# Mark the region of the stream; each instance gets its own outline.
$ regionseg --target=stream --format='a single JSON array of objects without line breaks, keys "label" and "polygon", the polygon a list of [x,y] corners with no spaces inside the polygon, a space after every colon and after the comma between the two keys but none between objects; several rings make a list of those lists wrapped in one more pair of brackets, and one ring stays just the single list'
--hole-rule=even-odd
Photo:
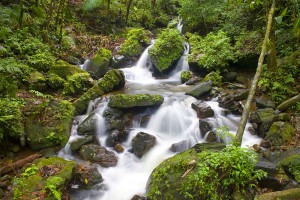
[{"label": "stream", "polygon": [[[189,70],[187,59],[189,49],[189,45],[185,43],[185,52],[172,72],[170,72],[169,77],[164,79],[155,79],[149,69],[151,62],[148,54],[148,50],[152,45],[149,46],[143,53],[135,66],[121,69],[124,72],[126,80],[125,93],[130,94],[146,93],[149,94],[161,94],[164,98],[164,102],[151,116],[147,125],[142,127],[140,118],[134,118],[133,127],[126,142],[121,143],[125,150],[122,154],[115,152],[119,159],[115,167],[104,168],[97,165],[99,171],[105,180],[94,189],[77,191],[72,193],[72,199],[79,200],[83,199],[88,200],[129,200],[135,195],[145,195],[145,190],[148,178],[154,168],[160,164],[161,162],[175,154],[169,150],[172,144],[185,141],[185,148],[189,148],[198,143],[205,142],[205,137],[201,136],[199,128],[199,120],[195,111],[191,108],[191,104],[197,100],[190,96],[185,95],[186,91],[190,90],[193,86],[188,86],[180,83],[180,72]],[[133,153],[130,152],[132,138],[140,131],[156,136],[156,145],[152,148],[141,158],[136,157]],[[231,132],[235,133],[240,120],[240,116],[230,115],[224,116],[221,114],[223,109],[219,107],[217,102],[214,100],[206,102],[215,111],[215,116],[207,119],[213,124],[214,128],[222,126],[228,126]],[[108,99],[103,99],[94,110],[97,114],[98,123],[97,138],[104,147],[106,138],[109,137],[105,133],[105,120],[102,115],[108,103]],[[246,131],[243,140],[243,146],[251,145],[259,143],[261,139],[252,135]],[[64,149],[58,154],[63,158],[80,162],[85,162],[71,154],[68,143]],[[77,125],[75,124],[72,129],[70,140],[69,142],[79,137],[76,131]],[[82,121],[87,115],[76,117],[76,120]],[[92,102],[87,114],[92,111]],[[106,147],[110,152],[115,150],[110,147]]]}]

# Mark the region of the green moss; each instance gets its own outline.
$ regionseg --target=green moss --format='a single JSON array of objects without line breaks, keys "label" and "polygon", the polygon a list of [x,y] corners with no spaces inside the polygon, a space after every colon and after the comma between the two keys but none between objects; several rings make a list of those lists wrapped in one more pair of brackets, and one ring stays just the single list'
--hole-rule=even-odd
[{"label": "green moss", "polygon": [[211,80],[213,84],[213,86],[217,86],[220,87],[222,82],[222,76],[220,75],[220,71],[216,70],[218,71],[209,72],[211,73],[207,74],[203,80],[205,82]]},{"label": "green moss", "polygon": [[159,35],[151,49],[149,49],[149,53],[153,63],[159,72],[163,72],[169,70],[172,66],[180,57],[181,56],[184,49],[183,43],[183,39],[181,35],[177,29],[166,29]]},{"label": "green moss", "polygon": [[30,89],[39,91],[43,91],[45,90],[47,86],[46,81],[46,77],[45,79],[44,75],[37,71],[36,71],[32,73],[31,73],[28,79],[28,81],[30,85]]},{"label": "green moss", "polygon": [[86,91],[87,91],[90,86],[91,86],[91,82],[90,80],[91,78],[89,74],[87,73],[77,73],[68,77],[67,80],[64,85],[64,95],[76,95],[81,94]]},{"label": "green moss", "polygon": [[125,79],[124,74],[121,70],[112,69],[105,74],[103,78],[98,81],[95,85],[86,92],[78,99],[72,104],[74,105],[76,112],[76,114],[83,114],[87,108],[89,101],[98,97],[106,93],[111,92],[116,89],[118,89],[122,88],[125,84]]},{"label": "green moss", "polygon": [[296,131],[289,123],[280,121],[277,121],[272,124],[269,130],[266,135],[265,140],[269,140],[273,146],[280,146],[284,144],[288,143],[292,140],[295,135]]},{"label": "green moss", "polygon": [[297,182],[300,182],[300,155],[298,154],[295,154],[291,155],[282,160],[279,164],[279,167],[281,167],[290,174],[293,175],[293,179],[294,177]]},{"label": "green moss", "polygon": [[104,76],[104,75],[109,69],[109,65],[112,57],[112,53],[111,51],[104,48],[101,48],[97,54],[90,60],[90,65],[87,70],[92,76],[94,78],[98,79]]},{"label": "green moss", "polygon": [[183,71],[182,73],[181,71],[180,78],[181,78],[181,82],[184,83],[188,81],[192,76],[194,74],[190,71]]},{"label": "green moss", "polygon": [[49,158],[45,158],[38,160],[36,160],[34,164],[24,170],[20,177],[15,179],[14,182],[13,193],[14,191],[14,199],[19,200],[28,199],[37,199],[41,197],[52,200],[56,199],[60,199],[65,187],[71,179],[73,175],[76,164],[76,162],[72,161],[67,161],[62,158],[56,157]]},{"label": "green moss", "polygon": [[132,56],[136,56],[140,54],[143,49],[143,45],[151,43],[150,42],[150,32],[140,28],[132,28],[127,33],[125,42],[121,45],[119,52],[121,54],[128,57]]},{"label": "green moss", "polygon": [[108,105],[113,108],[123,108],[127,109],[128,108],[144,107],[151,106],[157,106],[163,103],[164,98],[160,95],[140,94],[131,95],[123,94],[119,94],[111,97],[111,98]]},{"label": "green moss", "polygon": [[51,73],[55,74],[64,79],[67,79],[67,77],[72,75],[76,73],[85,73],[85,71],[80,69],[79,67],[72,65],[62,60],[59,60],[50,68],[49,73]]},{"label": "green moss", "polygon": [[51,74],[53,73],[49,74],[48,79],[47,77],[47,82],[50,87],[54,89],[63,88],[65,81],[64,79],[59,76],[55,74]]},{"label": "green moss", "polygon": [[70,102],[64,100],[60,101],[56,100],[52,100],[50,101],[45,101],[38,106],[31,108],[32,113],[28,116],[26,120],[25,129],[27,137],[27,141],[32,149],[37,150],[58,145],[63,146],[68,142],[69,135],[72,119],[74,115],[74,108]]}]

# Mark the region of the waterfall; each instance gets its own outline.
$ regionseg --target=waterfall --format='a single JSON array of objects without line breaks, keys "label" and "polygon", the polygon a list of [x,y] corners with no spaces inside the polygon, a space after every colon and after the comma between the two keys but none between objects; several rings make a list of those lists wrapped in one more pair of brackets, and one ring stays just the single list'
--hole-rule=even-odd
[{"label": "waterfall", "polygon": [[180,18],[176,28],[177,28],[177,30],[181,33],[182,33],[183,23],[181,18]]},{"label": "waterfall", "polygon": [[88,59],[86,59],[82,65],[79,65],[82,70],[87,70],[87,68],[88,68],[90,64],[90,60]]}]

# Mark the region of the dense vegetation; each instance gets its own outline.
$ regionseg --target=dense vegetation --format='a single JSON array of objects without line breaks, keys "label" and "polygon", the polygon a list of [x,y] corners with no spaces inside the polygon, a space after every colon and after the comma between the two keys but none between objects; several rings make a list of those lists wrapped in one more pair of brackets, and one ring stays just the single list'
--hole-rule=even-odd
[{"label": "dense vegetation", "polygon": [[[52,127],[44,130],[47,144],[64,145],[67,139],[66,135],[61,136],[60,133],[69,131],[68,126],[75,112],[79,114],[83,113],[92,94],[81,95],[94,86],[94,90],[103,95],[106,88],[112,89],[121,84],[111,75],[106,75],[104,81],[98,82],[93,74],[81,69],[75,65],[83,64],[84,59],[91,58],[92,64],[101,65],[105,71],[100,73],[101,79],[109,68],[115,67],[112,57],[118,55],[124,56],[126,61],[138,56],[149,45],[152,38],[157,38],[156,42],[149,52],[157,71],[164,74],[179,59],[184,49],[184,41],[189,42],[191,48],[188,60],[193,73],[189,72],[182,73],[182,82],[186,81],[195,74],[210,73],[203,81],[213,80],[214,86],[221,86],[222,73],[243,69],[255,71],[266,24],[266,17],[272,0],[150,0],[57,0],[53,1],[43,0],[2,0],[0,4],[0,150],[0,158],[6,157],[12,151],[11,144],[19,144],[23,139],[30,123],[36,125],[35,120]],[[300,4],[298,0],[277,0],[275,14],[262,76],[259,82],[258,96],[264,95],[275,102],[276,106],[300,92]],[[241,156],[243,150],[230,148],[219,153],[201,154],[200,158],[206,156],[206,162],[197,164],[198,168],[210,166],[204,177],[200,177],[201,170],[191,180],[199,183],[196,188],[186,188],[185,195],[190,196],[191,191],[196,189],[207,191],[212,199],[215,191],[224,190],[218,181],[208,185],[201,185],[207,176],[221,177],[220,169],[232,169],[230,157],[233,153],[236,159],[240,159],[245,168],[251,168],[240,180],[234,169],[230,177],[224,176],[225,183],[224,187],[238,187],[250,184],[249,179],[260,178],[261,174],[250,177],[254,174],[250,152]],[[182,35],[175,27],[180,17],[184,24]],[[292,107],[293,112],[300,112],[300,101]],[[111,85],[107,80],[116,82]],[[50,110],[58,107],[57,111]]]}]

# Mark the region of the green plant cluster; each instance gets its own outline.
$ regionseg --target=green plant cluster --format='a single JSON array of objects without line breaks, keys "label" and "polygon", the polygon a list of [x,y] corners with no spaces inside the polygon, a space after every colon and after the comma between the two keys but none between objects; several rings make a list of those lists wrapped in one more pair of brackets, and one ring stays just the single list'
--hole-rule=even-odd
[{"label": "green plant cluster", "polygon": [[150,43],[150,32],[142,28],[133,28],[129,30],[125,38],[126,38],[124,43],[121,46],[119,52],[121,54],[129,57],[130,56],[136,56],[140,54],[142,52],[143,46],[145,46]]},{"label": "green plant cluster", "polygon": [[204,82],[208,81],[212,81],[213,85],[216,86],[220,87],[222,82],[223,77],[220,75],[220,71],[218,69],[217,71],[209,72],[211,73],[207,74],[203,80]]},{"label": "green plant cluster", "polygon": [[152,48],[149,49],[149,53],[153,63],[154,63],[155,67],[159,72],[163,72],[170,69],[175,62],[179,59],[182,54],[184,49],[183,42],[184,42],[183,38],[177,29],[166,29],[160,33],[154,44]]},{"label": "green plant cluster", "polygon": [[194,74],[190,71],[182,71],[180,75],[181,82],[183,83],[187,82],[192,76]]},{"label": "green plant cluster", "polygon": [[[198,64],[199,68],[206,69],[210,71],[215,69],[224,70],[229,66],[229,61],[235,60],[234,48],[230,42],[230,38],[226,34],[226,33],[222,31],[218,31],[218,33],[209,33],[205,38],[201,39],[198,37],[191,37],[192,41],[191,51],[191,55],[189,57],[189,62],[196,63]],[[199,43],[195,41],[200,40]]]},{"label": "green plant cluster", "polygon": [[252,150],[229,145],[224,149],[220,151],[205,150],[199,153],[196,153],[191,150],[179,154],[163,163],[153,172],[151,186],[147,193],[147,197],[151,200],[158,199],[208,199],[231,199],[231,195],[235,190],[240,191],[243,193],[247,187],[252,187],[257,181],[266,176],[266,173],[261,170],[255,170],[255,164],[257,161],[257,155]]},{"label": "green plant cluster", "polygon": [[66,82],[64,85],[64,94],[67,95],[76,95],[81,94],[86,91],[87,91],[90,86],[91,86],[90,75],[87,73],[77,73],[68,77]]}]

